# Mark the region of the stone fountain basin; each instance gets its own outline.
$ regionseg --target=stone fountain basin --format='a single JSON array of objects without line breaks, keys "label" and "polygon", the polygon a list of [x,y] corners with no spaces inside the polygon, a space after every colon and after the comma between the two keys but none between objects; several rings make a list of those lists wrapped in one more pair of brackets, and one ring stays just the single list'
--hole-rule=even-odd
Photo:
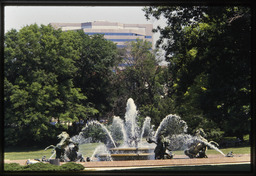
[{"label": "stone fountain basin", "polygon": [[111,154],[129,154],[133,153],[133,154],[148,153],[152,153],[154,152],[154,148],[139,148],[132,147],[128,148],[110,148],[109,150]]},{"label": "stone fountain basin", "polygon": [[99,159],[102,161],[106,161],[109,156],[110,155],[113,161],[133,160],[148,160],[153,159],[155,155],[154,152],[154,148],[140,148],[130,147],[128,148],[110,148],[109,150],[110,154],[102,154],[98,155]]},{"label": "stone fountain basin", "polygon": [[[154,153],[142,153],[138,154],[134,153],[129,153],[125,154],[111,154],[111,157],[113,161],[117,161],[134,160],[147,160],[154,159]],[[101,161],[106,161],[109,156],[108,154],[102,154],[97,157],[99,157]]]}]

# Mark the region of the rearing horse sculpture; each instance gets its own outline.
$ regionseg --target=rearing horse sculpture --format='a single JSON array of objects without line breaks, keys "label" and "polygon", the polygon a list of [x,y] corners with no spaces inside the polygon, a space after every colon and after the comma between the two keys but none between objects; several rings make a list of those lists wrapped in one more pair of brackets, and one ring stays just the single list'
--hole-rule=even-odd
[{"label": "rearing horse sculpture", "polygon": [[201,128],[199,128],[196,132],[195,136],[200,140],[196,142],[189,147],[189,149],[185,150],[184,153],[186,155],[190,158],[208,158],[207,154],[206,156],[207,147],[206,143],[211,143],[209,144],[213,143],[218,146],[218,145],[219,144],[214,141],[207,142],[209,141],[202,136],[206,136],[206,135],[203,129]]},{"label": "rearing horse sculpture", "polygon": [[78,161],[76,160],[84,161],[84,159],[82,155],[78,153],[79,148],[78,143],[73,142],[70,138],[69,134],[65,132],[63,132],[57,136],[59,140],[60,139],[61,139],[59,143],[56,146],[52,145],[49,146],[44,149],[46,150],[50,148],[53,148],[52,154],[56,153],[56,159],[60,159],[60,161]]}]

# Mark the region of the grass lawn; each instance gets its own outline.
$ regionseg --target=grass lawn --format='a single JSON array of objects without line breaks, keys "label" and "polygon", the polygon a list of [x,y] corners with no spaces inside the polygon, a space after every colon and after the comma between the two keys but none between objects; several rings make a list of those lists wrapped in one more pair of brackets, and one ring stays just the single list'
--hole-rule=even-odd
[{"label": "grass lawn", "polygon": [[[150,172],[150,173],[155,172],[159,173],[164,172],[164,173],[169,172],[216,172],[214,171],[220,172],[224,171],[239,172],[237,171],[244,172],[250,172],[251,168],[251,164],[236,164],[232,165],[215,165],[193,166],[189,166],[183,167],[179,166],[169,167],[145,168],[129,169],[125,170],[125,172],[134,172],[138,173],[141,172],[145,173]],[[53,151],[50,149],[44,152],[44,149],[28,148],[7,148],[9,149],[5,149],[4,158],[6,160],[17,160],[38,159],[36,158],[41,159],[44,155],[48,158],[52,155],[51,151]],[[86,144],[80,145],[80,151],[83,155],[85,157],[91,157],[95,149],[101,143],[92,143],[90,144]],[[250,154],[251,150],[251,147],[239,147],[237,148],[231,148],[221,149],[221,151],[225,154],[226,154],[231,151],[233,151],[234,155],[239,154]],[[222,154],[212,149],[207,150],[207,154]],[[184,155],[184,151],[173,151],[173,154],[178,155]],[[14,167],[14,171],[16,171],[15,169]]]},{"label": "grass lawn", "polygon": [[42,159],[43,156],[46,156],[46,158],[49,158],[52,154],[50,149],[46,151],[42,150],[37,150],[33,151],[32,149],[32,151],[28,150],[27,151],[21,150],[20,152],[18,148],[11,151],[4,152],[4,159],[11,160],[19,160],[36,159]]},{"label": "grass lawn", "polygon": [[[234,156],[236,154],[250,154],[251,152],[251,147],[238,147],[236,148],[231,148],[219,149],[225,154],[226,154],[230,152],[231,151],[233,151]],[[209,149],[209,147],[206,153],[207,154],[220,154],[219,152],[213,149]],[[173,151],[173,154],[180,155],[184,155],[184,151]]]},{"label": "grass lawn", "polygon": [[[226,154],[230,152],[231,151],[233,151],[233,154],[250,154],[251,152],[251,147],[239,147],[235,148],[231,148],[219,149],[225,154]],[[207,154],[219,154],[219,152],[217,152],[217,151],[213,149],[209,149],[208,151],[207,149]]]},{"label": "grass lawn", "polygon": [[[52,150],[53,149],[49,149],[45,151],[44,152],[44,148],[40,149],[36,148],[6,148],[4,154],[5,159],[10,160],[17,160],[36,159],[41,159],[43,155],[47,157],[45,158],[49,158],[52,154],[51,152]],[[91,144],[86,144],[80,145],[80,153],[82,153],[84,157],[91,157],[95,149],[101,143],[89,143]],[[232,148],[220,149],[224,154],[226,154],[231,151],[233,151],[233,154],[250,154],[251,150],[251,148],[249,147],[240,147],[236,148]],[[207,152],[207,154],[221,154],[213,149],[208,149]],[[178,155],[184,155],[184,152],[182,151],[173,151],[173,154]],[[53,159],[55,157],[54,155]]]},{"label": "grass lawn", "polygon": [[[43,149],[33,148],[20,148],[16,147],[18,148],[9,148],[5,149],[4,155],[4,159],[7,160],[18,160],[37,159],[42,159],[43,156],[47,156],[45,157],[48,158],[52,155],[52,149],[49,149],[45,151],[43,147],[41,148]],[[92,143],[90,144],[85,144],[80,146],[80,151],[83,155],[85,157],[91,157],[95,149],[100,143]],[[52,157],[55,158],[55,156]]]}]

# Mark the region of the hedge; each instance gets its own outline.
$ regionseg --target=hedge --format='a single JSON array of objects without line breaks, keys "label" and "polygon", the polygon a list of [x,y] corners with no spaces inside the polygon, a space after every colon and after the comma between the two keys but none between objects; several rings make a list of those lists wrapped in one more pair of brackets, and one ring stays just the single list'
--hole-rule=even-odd
[{"label": "hedge", "polygon": [[44,163],[41,162],[37,163],[24,166],[19,165],[21,164],[15,163],[5,163],[4,166],[4,171],[80,171],[84,170],[85,167],[83,165],[76,163],[71,163],[73,162],[67,163],[66,163],[60,166],[54,165],[48,163]]}]

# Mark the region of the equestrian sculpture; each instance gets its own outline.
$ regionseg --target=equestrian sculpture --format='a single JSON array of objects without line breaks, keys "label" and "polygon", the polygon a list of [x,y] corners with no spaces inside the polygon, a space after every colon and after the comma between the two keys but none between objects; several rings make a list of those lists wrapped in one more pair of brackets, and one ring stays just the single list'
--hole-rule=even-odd
[{"label": "equestrian sculpture", "polygon": [[54,148],[53,149],[52,153],[57,155],[55,159],[60,159],[61,162],[68,161],[78,161],[83,162],[85,161],[82,155],[83,154],[78,153],[79,148],[78,143],[75,143],[70,137],[68,133],[64,132],[63,132],[57,136],[60,141],[56,146],[52,145],[49,146],[44,149],[46,150],[50,148]]}]

